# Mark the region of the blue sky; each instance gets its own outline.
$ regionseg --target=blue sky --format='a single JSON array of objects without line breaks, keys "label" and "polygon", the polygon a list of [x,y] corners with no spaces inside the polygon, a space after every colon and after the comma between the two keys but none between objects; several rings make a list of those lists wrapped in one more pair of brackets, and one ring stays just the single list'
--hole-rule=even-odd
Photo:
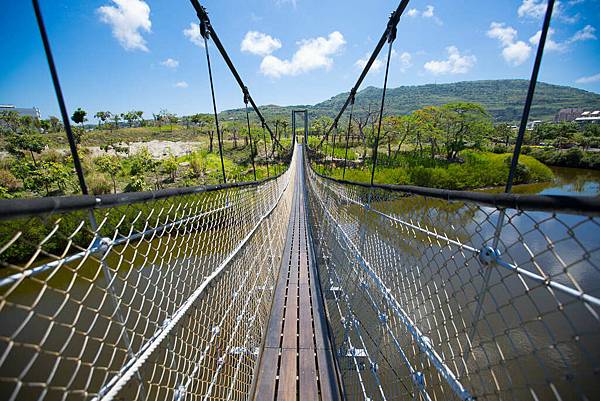
[{"label": "blue sky", "polygon": [[[204,49],[197,45],[197,28],[189,26],[197,21],[189,1],[140,0],[40,0],[69,110],[82,106],[91,115],[100,110],[123,112],[133,109],[144,110],[146,119],[163,108],[180,115],[211,111],[210,97]],[[397,5],[396,0],[319,0],[279,0],[233,1],[212,0],[201,2],[207,7],[214,27],[258,104],[313,104],[350,89],[359,74],[361,64],[383,31],[389,14]],[[412,0],[400,23],[390,73],[390,87],[484,79],[528,78],[536,46],[536,34],[540,29],[544,5],[542,0]],[[0,15],[0,102],[25,107],[38,106],[44,116],[59,114],[31,4],[27,1],[6,2]],[[600,0],[562,0],[552,24],[553,30],[539,80],[600,92]],[[215,49],[210,46],[219,110],[243,106],[242,95]],[[370,74],[363,85],[382,86],[383,64]]]}]

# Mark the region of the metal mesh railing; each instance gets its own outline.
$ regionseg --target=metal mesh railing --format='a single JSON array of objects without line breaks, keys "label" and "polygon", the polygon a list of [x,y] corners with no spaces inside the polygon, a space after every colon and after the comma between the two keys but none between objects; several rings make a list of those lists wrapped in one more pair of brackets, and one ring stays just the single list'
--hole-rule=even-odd
[{"label": "metal mesh railing", "polygon": [[141,399],[146,400],[245,399],[251,391],[258,354],[268,320],[274,285],[290,213],[295,170],[293,161],[288,171],[276,178],[250,185],[233,185],[221,189],[203,190],[141,202],[122,202],[116,206],[103,206],[103,198],[99,198],[97,207],[58,213],[48,212],[0,221],[0,395],[7,400]]},{"label": "metal mesh railing", "polygon": [[427,400],[470,399],[560,400],[593,399],[600,393],[600,318],[600,220],[598,213],[576,214],[569,212],[499,208],[468,200],[448,200],[381,187],[339,182],[320,176],[307,166],[310,218],[324,293],[346,394],[349,400],[380,400],[421,399]]}]

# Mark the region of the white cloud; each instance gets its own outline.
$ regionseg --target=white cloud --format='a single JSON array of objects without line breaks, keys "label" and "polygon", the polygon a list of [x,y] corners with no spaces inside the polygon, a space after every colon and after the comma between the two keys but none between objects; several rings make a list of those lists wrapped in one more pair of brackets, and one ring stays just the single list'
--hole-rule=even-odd
[{"label": "white cloud", "polygon": [[260,32],[254,31],[248,31],[245,36],[241,43],[241,51],[261,56],[266,56],[272,53],[276,50],[282,47],[281,41],[266,34]]},{"label": "white cloud", "polygon": [[[555,33],[554,29],[550,28],[548,34],[546,41],[545,48],[550,51],[557,51],[562,52],[567,50],[570,44],[581,41],[592,40],[596,40],[597,38],[595,34],[595,28],[590,25],[586,25],[584,28],[576,32],[572,37],[565,41],[561,42],[557,42],[552,39],[552,37]],[[528,40],[532,45],[537,46],[539,43],[541,36],[541,30],[534,35]]]},{"label": "white cloud", "polygon": [[340,32],[336,31],[329,34],[327,38],[323,37],[319,37],[298,42],[300,47],[293,55],[291,60],[283,60],[271,55],[264,57],[261,63],[260,70],[264,75],[276,78],[286,75],[294,76],[314,70],[322,68],[329,69],[333,64],[332,56],[338,52],[346,42],[343,36]]},{"label": "white cloud", "polygon": [[188,38],[193,44],[199,47],[204,48],[205,44],[204,43],[204,39],[201,34],[199,24],[192,22],[189,24],[189,28],[184,29],[183,32],[184,36]]},{"label": "white cloud", "polygon": [[412,66],[412,58],[411,54],[407,52],[403,52],[398,56],[400,64],[400,70],[401,72],[405,72],[406,70]]},{"label": "white cloud", "polygon": [[297,7],[297,0],[276,0],[275,2],[277,6],[281,6],[287,4],[291,4],[294,9],[298,8]]},{"label": "white cloud", "polygon": [[590,76],[582,77],[578,79],[575,81],[576,83],[585,84],[591,83],[600,82],[600,73]]},{"label": "white cloud", "polygon": [[578,31],[571,37],[570,42],[573,42],[589,40],[595,40],[598,38],[595,34],[596,30],[593,26],[587,24],[584,28]]},{"label": "white cloud", "polygon": [[145,40],[140,31],[151,32],[150,9],[147,3],[141,0],[112,0],[116,6],[109,5],[101,6],[96,10],[100,17],[101,21],[111,26],[113,35],[125,50],[137,50],[148,51]]},{"label": "white cloud", "polygon": [[427,5],[426,8],[426,10],[422,12],[422,16],[426,18],[430,18],[434,17],[434,7],[431,5]]},{"label": "white cloud", "polygon": [[547,4],[545,0],[523,0],[522,4],[519,7],[517,11],[519,17],[528,17],[537,19],[543,17],[545,13]]},{"label": "white cloud", "polygon": [[486,33],[489,38],[497,39],[500,43],[502,48],[502,55],[506,62],[514,66],[517,66],[525,62],[530,56],[532,48],[526,43],[517,39],[518,37],[518,32],[513,27],[504,25],[504,23],[493,22],[490,24],[490,28]]},{"label": "white cloud", "polygon": [[179,61],[175,60],[171,58],[169,58],[159,63],[163,66],[168,67],[166,68],[176,69],[179,65]]},{"label": "white cloud", "polygon": [[[542,19],[545,14],[547,6],[547,0],[523,0],[517,11],[518,16],[522,18]],[[556,0],[552,14],[553,18],[558,18],[562,21],[571,24],[576,22],[579,18],[579,14],[572,16],[567,15],[562,2]],[[579,3],[577,2],[573,3],[569,1],[568,6],[572,6]]]},{"label": "white cloud", "polygon": [[517,37],[517,31],[513,28],[509,26],[505,26],[505,23],[491,22],[490,28],[487,32],[487,36],[494,39],[498,39],[503,46],[507,46],[513,43]]},{"label": "white cloud", "polygon": [[187,82],[185,81],[181,81],[174,84],[175,89],[176,88],[188,88],[189,86]]},{"label": "white cloud", "polygon": [[[547,36],[545,45],[545,49],[549,51],[555,51],[562,52],[568,49],[568,43],[560,43],[555,41],[550,37],[555,33],[554,29],[550,28]],[[535,34],[529,38],[529,43],[535,46],[539,44],[541,36],[541,29]]]},{"label": "white cloud", "polygon": [[[404,72],[412,66],[412,57],[410,53],[404,52],[399,55],[395,50],[392,50],[391,59],[391,69],[398,68],[400,72]],[[385,65],[385,61],[381,58],[377,58],[373,63],[371,67],[371,71],[376,72],[380,71]],[[366,65],[370,56],[370,53],[367,53],[366,55],[355,62],[356,67],[362,70]]]},{"label": "white cloud", "polygon": [[407,11],[405,15],[409,17],[416,17],[420,16],[423,18],[427,18],[433,20],[436,24],[441,25],[442,25],[442,23],[441,19],[436,16],[434,12],[435,8],[431,5],[427,5],[423,11],[422,12],[420,11],[416,8],[412,8]]},{"label": "white cloud", "polygon": [[503,58],[510,64],[514,66],[517,66],[522,64],[529,59],[532,49],[529,45],[522,41],[518,41],[511,44],[503,49],[502,54]]},{"label": "white cloud", "polygon": [[461,55],[457,47],[451,46],[446,49],[449,57],[445,60],[432,60],[424,64],[424,68],[428,71],[435,75],[448,74],[463,74],[468,72],[476,63],[476,57],[473,55]]},{"label": "white cloud", "polygon": [[[355,64],[356,67],[362,70],[367,64],[368,60],[370,56],[370,53],[366,53],[365,56],[356,61]],[[380,71],[384,64],[378,57],[373,63],[371,67],[371,71],[375,72]]]}]

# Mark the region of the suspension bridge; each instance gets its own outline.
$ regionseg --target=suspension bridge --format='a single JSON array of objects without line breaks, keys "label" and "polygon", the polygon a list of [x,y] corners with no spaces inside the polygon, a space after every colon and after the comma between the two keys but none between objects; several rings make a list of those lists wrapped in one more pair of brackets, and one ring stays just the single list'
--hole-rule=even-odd
[{"label": "suspension bridge", "polygon": [[[241,87],[250,131],[249,104],[273,143],[272,161],[277,155],[289,162],[286,170],[258,182],[228,183],[222,162],[223,184],[100,196],[88,194],[50,46],[37,0],[33,2],[82,194],[77,196],[0,201],[0,323],[0,393],[5,400],[404,400],[595,399],[600,392],[600,241],[600,203],[597,198],[517,195],[510,193],[555,1],[548,4],[505,193],[496,194],[376,184],[377,152],[373,152],[371,182],[361,183],[329,178],[314,170],[311,158],[320,148],[308,149],[308,116],[305,110],[293,111],[292,147],[286,149],[274,136],[219,39],[203,6],[192,0],[206,45],[210,39]],[[409,2],[403,0],[392,14],[375,49],[338,115],[320,142],[326,143],[348,108],[351,120],[355,94],[385,44],[389,45],[379,124],[384,112],[389,63],[398,24]],[[216,127],[219,123],[208,45],[206,51]],[[35,227],[43,233],[41,242],[27,237],[25,227]],[[296,114],[303,113],[303,134],[296,125]]]}]

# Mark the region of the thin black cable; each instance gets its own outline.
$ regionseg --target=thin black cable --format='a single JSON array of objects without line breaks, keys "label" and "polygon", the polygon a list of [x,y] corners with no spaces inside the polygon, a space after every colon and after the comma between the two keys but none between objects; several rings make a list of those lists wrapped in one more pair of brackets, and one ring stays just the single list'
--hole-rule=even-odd
[{"label": "thin black cable", "polygon": [[[210,26],[210,30],[208,33],[212,39],[215,46],[223,58],[230,71],[241,89],[247,88],[236,69],[214,29],[210,22],[208,15],[204,7],[201,6],[198,0],[190,0],[193,7],[200,21],[205,23],[208,26]],[[248,99],[250,104],[258,116],[260,120],[266,127],[272,139],[281,149],[285,149],[277,139],[275,138],[273,133],[249,92],[248,93]],[[293,151],[293,146],[289,151]]]},{"label": "thin black cable", "polygon": [[331,161],[331,171],[333,171],[334,160],[335,152],[336,140],[336,136],[339,133],[337,123],[333,134],[333,141]]},{"label": "thin black cable", "polygon": [[342,179],[345,179],[345,170],[346,172],[348,154],[349,138],[351,129],[353,112],[354,105],[355,101],[355,97],[352,97],[351,102],[351,106],[348,123],[348,128],[346,136],[345,151],[344,163],[343,170],[343,174]]},{"label": "thin black cable", "polygon": [[[338,113],[329,129],[327,130],[326,135],[332,130],[335,123],[337,123],[350,103],[351,98],[356,94],[365,77],[376,60],[382,48],[389,39],[390,33],[393,29],[395,31],[401,16],[407,7],[410,0],[401,0],[396,10],[391,15],[385,30],[382,35],[370,57],[363,69],[358,79],[349,94],[344,104]],[[320,148],[320,147],[325,137],[325,135],[317,147]]]},{"label": "thin black cable", "polygon": [[81,191],[83,195],[87,195],[88,191],[83,171],[77,149],[65,103],[59,80],[51,49],[50,45],[38,0],[32,0],[38,26],[42,39],[47,60],[51,75],[65,130],[68,140]]},{"label": "thin black cable", "polygon": [[222,171],[223,183],[226,183],[226,177],[224,165],[222,140],[217,111],[212,72],[207,39],[208,35],[208,31],[210,28],[204,20],[201,20],[200,26],[200,30],[204,40],[205,49],[208,68],[209,78],[211,90],[212,98],[213,109],[217,133],[219,150],[221,166]]},{"label": "thin black cable", "polygon": [[269,168],[269,164],[268,157],[269,159],[268,153],[266,139],[265,129],[265,125],[263,122],[262,126],[263,138],[264,146],[265,158],[267,170],[267,175],[269,178],[270,174]]},{"label": "thin black cable", "polygon": [[506,186],[504,191],[507,193],[511,193],[514,177],[516,170],[527,123],[534,94],[546,40],[549,28],[552,13],[555,1],[553,0],[548,0],[548,2],[539,43],[537,50],[526,99],[519,129],[518,135],[516,141]]},{"label": "thin black cable", "polygon": [[387,85],[389,69],[390,62],[392,51],[393,42],[395,38],[395,29],[390,32],[390,35],[388,53],[384,82],[382,97],[379,115],[378,127],[377,134],[373,150],[372,163],[372,168],[370,184],[373,185],[375,169],[376,169],[378,151],[379,141],[383,115]]},{"label": "thin black cable", "polygon": [[253,143],[253,139],[251,133],[249,115],[248,106],[248,102],[246,96],[244,97],[247,125],[247,134],[250,145],[251,157],[253,172],[255,182],[257,179],[255,164],[255,156]]}]

